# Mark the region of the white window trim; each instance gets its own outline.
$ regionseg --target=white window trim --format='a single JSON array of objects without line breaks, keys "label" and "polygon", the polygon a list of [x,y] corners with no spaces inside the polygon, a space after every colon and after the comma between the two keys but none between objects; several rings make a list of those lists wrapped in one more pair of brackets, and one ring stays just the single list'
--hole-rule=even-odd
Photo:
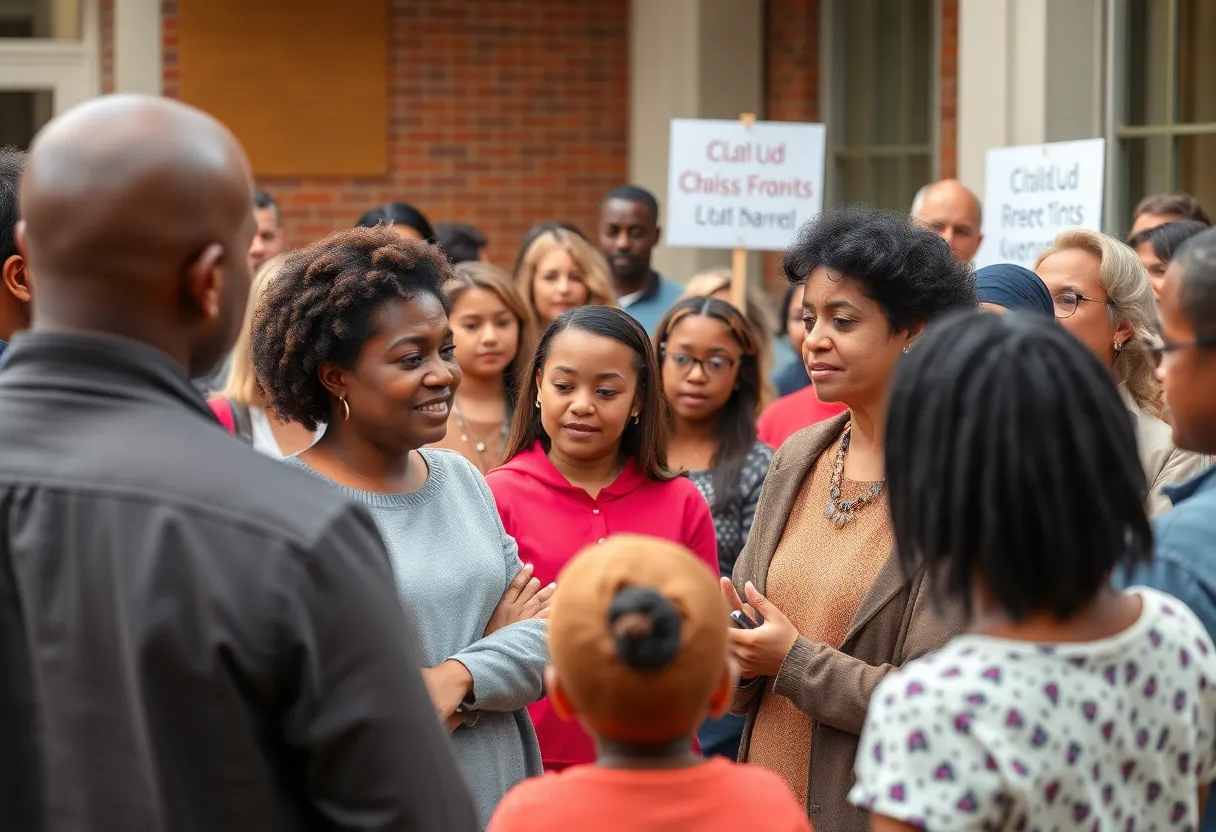
[{"label": "white window trim", "polygon": [[0,39],[0,90],[52,90],[52,112],[56,115],[101,93],[100,62],[100,0],[83,0],[81,11],[81,38],[77,40],[29,39]]}]

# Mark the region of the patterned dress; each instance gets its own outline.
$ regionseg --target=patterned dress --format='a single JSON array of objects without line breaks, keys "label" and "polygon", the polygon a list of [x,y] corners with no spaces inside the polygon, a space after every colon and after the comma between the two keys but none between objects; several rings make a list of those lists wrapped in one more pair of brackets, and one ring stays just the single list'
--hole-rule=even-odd
[{"label": "patterned dress", "polygon": [[772,448],[757,439],[749,452],[739,478],[737,490],[738,497],[724,511],[713,508],[715,496],[712,481],[713,469],[689,472],[689,477],[710,505],[717,539],[720,572],[723,577],[730,577],[735,563],[745,544],[749,535],[759,497],[773,454]]},{"label": "patterned dress", "polygon": [[1089,643],[1038,644],[978,635],[959,636],[940,651],[910,663],[885,678],[874,693],[856,761],[857,782],[849,800],[876,813],[934,832],[945,830],[1192,830],[1198,828],[1197,790],[1216,778],[1216,651],[1204,628],[1186,606],[1169,596],[1142,587],[1143,610],[1135,624],[1116,636]]}]

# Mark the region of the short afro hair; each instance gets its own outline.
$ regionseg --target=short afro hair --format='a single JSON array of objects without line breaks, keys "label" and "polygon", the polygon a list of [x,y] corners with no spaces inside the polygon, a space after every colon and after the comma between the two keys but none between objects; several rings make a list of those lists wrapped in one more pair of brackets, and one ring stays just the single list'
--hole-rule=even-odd
[{"label": "short afro hair", "polygon": [[954,257],[945,241],[904,214],[863,206],[849,206],[828,210],[804,224],[784,255],[783,270],[790,283],[803,284],[815,268],[823,266],[857,282],[865,295],[879,304],[893,332],[905,331],[951,310],[978,307],[974,273],[970,266]]},{"label": "short afro hair", "polygon": [[440,247],[428,243],[404,239],[386,226],[342,230],[290,255],[266,289],[253,318],[250,353],[259,392],[267,405],[279,418],[296,422],[313,431],[331,417],[331,396],[320,380],[318,370],[323,362],[330,361],[345,369],[354,365],[365,342],[374,335],[373,316],[386,303],[410,300],[424,293],[435,297],[447,307],[442,285],[455,275]]}]

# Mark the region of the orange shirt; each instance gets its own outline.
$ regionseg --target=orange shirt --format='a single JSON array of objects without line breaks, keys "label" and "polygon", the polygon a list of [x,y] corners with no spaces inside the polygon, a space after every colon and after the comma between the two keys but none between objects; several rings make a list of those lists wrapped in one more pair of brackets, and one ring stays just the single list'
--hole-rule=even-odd
[{"label": "orange shirt", "polygon": [[809,820],[782,780],[769,771],[717,757],[697,766],[670,770],[625,770],[583,765],[524,781],[509,792],[497,808],[487,832],[671,832],[676,829],[691,832],[737,832],[762,829],[768,832],[810,832]]}]

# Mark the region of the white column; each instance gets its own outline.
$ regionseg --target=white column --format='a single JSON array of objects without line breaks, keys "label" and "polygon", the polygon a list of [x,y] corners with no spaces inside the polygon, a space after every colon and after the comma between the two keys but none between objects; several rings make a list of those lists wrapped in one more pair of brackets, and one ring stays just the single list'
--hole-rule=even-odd
[{"label": "white column", "polygon": [[[763,116],[764,58],[763,4],[752,0],[641,0],[631,3],[630,51],[630,116],[629,181],[653,192],[663,206],[666,200],[668,165],[669,125],[672,118],[735,118],[743,111]],[[731,252],[693,249],[670,249],[661,244],[654,252],[653,267],[673,279],[685,280],[700,269],[729,264]],[[753,274],[759,265],[759,256],[753,258]]]},{"label": "white column", "polygon": [[1102,0],[960,0],[959,16],[958,107],[958,173],[960,180],[978,193],[983,194],[985,155],[988,148],[1101,136],[1102,92]]},{"label": "white column", "polygon": [[162,89],[162,35],[160,5],[159,0],[114,0],[113,23],[114,84],[115,92],[141,93],[160,96]]}]

